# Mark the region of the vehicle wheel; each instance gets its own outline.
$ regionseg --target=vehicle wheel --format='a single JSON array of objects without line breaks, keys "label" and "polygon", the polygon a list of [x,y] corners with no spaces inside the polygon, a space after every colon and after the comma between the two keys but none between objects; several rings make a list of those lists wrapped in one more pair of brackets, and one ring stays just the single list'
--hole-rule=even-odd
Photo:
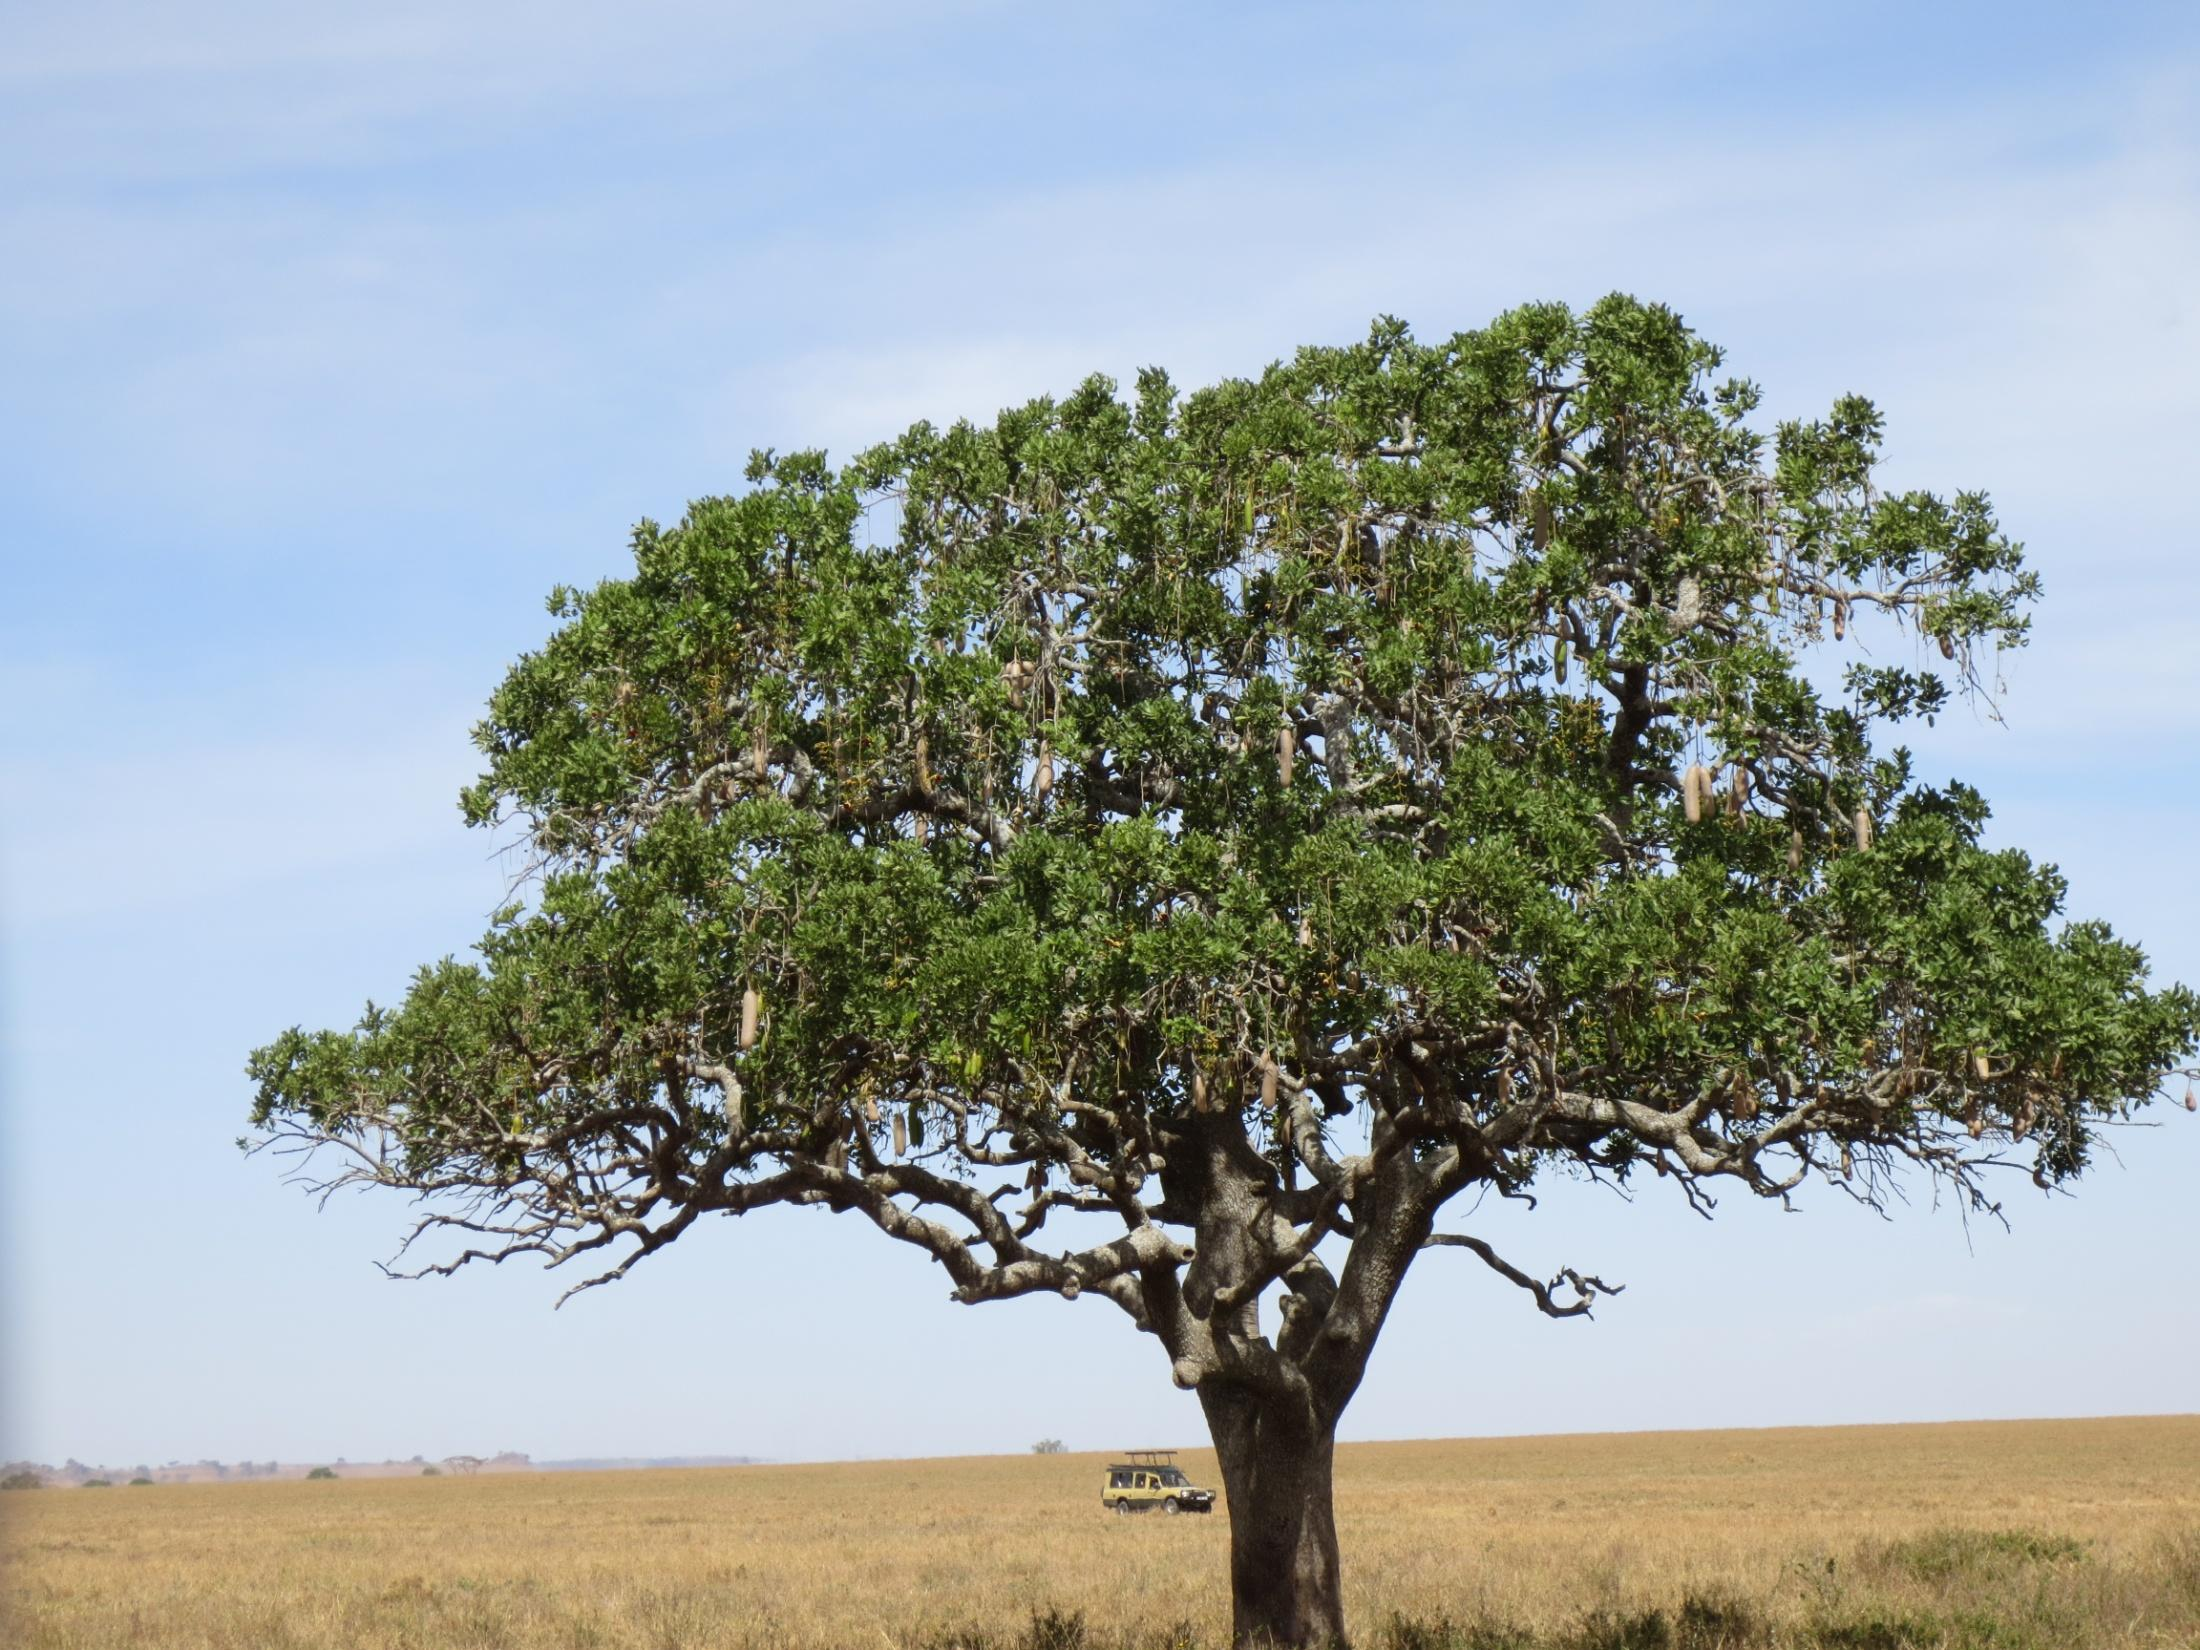
[{"label": "vehicle wheel", "polygon": [[1163,1509],[1167,1515],[1175,1516],[1182,1511],[1179,1501],[1174,1498],[1168,1498],[1163,1504]]},{"label": "vehicle wheel", "polygon": [[1118,1517],[1127,1517],[1132,1513],[1133,1509],[1129,1501],[1119,1500],[1113,1504],[1113,1510]]}]

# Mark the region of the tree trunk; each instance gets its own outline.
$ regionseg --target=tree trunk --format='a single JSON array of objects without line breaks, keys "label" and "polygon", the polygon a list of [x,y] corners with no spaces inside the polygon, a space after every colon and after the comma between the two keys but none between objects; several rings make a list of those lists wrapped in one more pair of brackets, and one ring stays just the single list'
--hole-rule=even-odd
[{"label": "tree trunk", "polygon": [[1203,1383],[1199,1393],[1220,1462],[1230,1522],[1234,1644],[1242,1650],[1326,1650],[1345,1645],[1339,1557],[1332,1506],[1333,1418],[1323,1418],[1302,1401],[1265,1397]]}]

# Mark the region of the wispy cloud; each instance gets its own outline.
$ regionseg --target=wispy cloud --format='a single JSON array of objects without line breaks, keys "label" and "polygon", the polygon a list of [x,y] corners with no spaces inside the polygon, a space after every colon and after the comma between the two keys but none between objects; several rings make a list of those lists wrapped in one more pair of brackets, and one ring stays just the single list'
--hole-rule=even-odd
[{"label": "wispy cloud", "polygon": [[[239,912],[314,876],[489,856],[492,843],[461,841],[454,797],[477,769],[466,735],[474,707],[422,702],[402,672],[378,672],[359,679],[295,680],[280,706],[191,699],[169,706],[164,725],[131,737],[126,714],[97,717],[101,737],[51,742],[11,752],[8,787],[0,799],[0,895],[18,943],[57,926],[129,912],[154,926]],[[9,671],[8,687],[58,707],[97,687],[78,666],[65,665]]]},{"label": "wispy cloud", "polygon": [[386,166],[544,137],[544,129],[641,101],[646,107],[704,94],[767,119],[796,69],[856,38],[947,26],[987,6],[958,3],[926,8],[922,17],[875,0],[826,0],[804,8],[641,0],[609,16],[599,7],[562,0],[533,4],[496,0],[454,8],[408,0],[374,6],[299,6],[252,0],[189,8],[103,0],[89,4],[30,10],[13,20],[0,83],[11,88],[15,125],[32,127],[43,141],[0,161],[0,173],[50,186],[233,187],[241,177],[278,180],[306,168]]},{"label": "wispy cloud", "polygon": [[[331,6],[90,0],[13,17],[0,73],[0,514],[12,575],[0,632],[0,895],[8,915],[11,1115],[9,1218],[52,1224],[74,1216],[79,1049],[116,1038],[120,996],[163,1046],[161,1090],[111,1100],[113,1173],[144,1191],[102,1224],[114,1260],[56,1261],[5,1341],[39,1368],[23,1448],[97,1453],[114,1416],[223,1411],[246,1385],[218,1364],[144,1402],[144,1362],[81,1321],[81,1300],[181,1233],[207,1243],[203,1187],[230,1184],[239,1052],[270,1023],[337,1014],[476,929],[496,872],[451,805],[475,764],[464,733],[501,665],[541,634],[540,590],[620,570],[624,524],[734,484],[750,446],[856,445],[1155,363],[1194,385],[1399,313],[1435,337],[1537,296],[1587,301],[1614,287],[1676,304],[1790,415],[1859,389],[1884,404],[1897,482],[1989,488],[2049,581],[2035,647],[2009,661],[2008,730],[1956,718],[1918,741],[1921,773],[1976,775],[2002,803],[1995,831],[2071,868],[2079,913],[2107,912],[2184,972],[2200,922],[2183,817],[2200,802],[2200,657],[2183,634],[2200,598],[2184,472],[2200,411],[2200,40],[2167,9],[2081,23],[2039,11],[1864,3],[1819,20],[1776,7],[1586,5],[1555,49],[1545,17],[1428,4],[1352,30],[1329,8],[639,5]],[[1885,1244],[1871,1264],[1914,1291],[1855,1339],[1821,1341],[1803,1374],[1829,1395],[1874,1392],[1890,1346],[2008,1347],[2029,1270],[1996,1290],[1914,1274],[1917,1251]],[[755,1370],[675,1293],[723,1283],[667,1269],[635,1299],[703,1336],[691,1367],[752,1369],[749,1411],[797,1416],[786,1448],[836,1453],[854,1396],[812,1369]],[[2164,1129],[2113,1199],[2054,1229],[2089,1256],[2160,1245],[2193,1135]],[[1425,1392],[1428,1432],[1458,1426],[1457,1321],[1484,1309],[1488,1280],[1442,1270],[1383,1390]],[[348,1230],[276,1257],[239,1225],[229,1264],[331,1324],[373,1310],[341,1280],[364,1240]],[[1520,1425],[1612,1413],[1609,1371],[1569,1337],[1507,1343]],[[1755,1286],[1802,1318],[1865,1287],[1854,1226],[1797,1231]],[[2143,1344],[2113,1271],[2087,1293],[2086,1368],[2052,1366],[2057,1403],[2158,1402],[2097,1370]],[[496,1384],[495,1413],[436,1404],[435,1426],[494,1425],[583,1454],[624,1447]],[[351,1352],[294,1389],[323,1399],[299,1435],[386,1398],[388,1366]],[[221,1309],[220,1271],[143,1288],[116,1326]],[[1669,1255],[1669,1299],[1750,1270],[1690,1224]],[[883,1280],[848,1320],[914,1345],[947,1330]],[[1604,1225],[1569,1226],[1529,1251],[1641,1254],[1642,1208]],[[719,1436],[721,1380],[660,1418],[665,1450]],[[1759,1359],[1792,1420],[1794,1360],[1729,1310],[1732,1355]],[[582,1380],[616,1381],[628,1335],[559,1348]],[[1640,1356],[1700,1363],[1705,1329],[1680,1315]],[[1095,1415],[1123,1413],[1112,1374],[1075,1395]],[[246,1452],[266,1418],[230,1410],[218,1426]],[[2146,1332],[2192,1350],[2190,1313]],[[480,1368],[525,1344],[500,1322]],[[764,1271],[793,1312],[809,1281]],[[495,1294],[533,1325],[539,1296]],[[1967,1369],[1946,1403],[1981,1402]]]}]

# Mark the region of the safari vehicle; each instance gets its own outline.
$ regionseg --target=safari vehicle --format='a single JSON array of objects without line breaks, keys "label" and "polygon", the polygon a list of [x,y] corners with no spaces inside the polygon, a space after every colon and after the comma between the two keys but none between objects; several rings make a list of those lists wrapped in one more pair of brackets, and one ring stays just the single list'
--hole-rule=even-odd
[{"label": "safari vehicle", "polygon": [[1194,1486],[1175,1462],[1174,1450],[1140,1450],[1128,1452],[1128,1460],[1108,1465],[1103,1485],[1103,1505],[1121,1517],[1157,1509],[1172,1515],[1180,1513],[1212,1513],[1215,1497],[1212,1490]]}]

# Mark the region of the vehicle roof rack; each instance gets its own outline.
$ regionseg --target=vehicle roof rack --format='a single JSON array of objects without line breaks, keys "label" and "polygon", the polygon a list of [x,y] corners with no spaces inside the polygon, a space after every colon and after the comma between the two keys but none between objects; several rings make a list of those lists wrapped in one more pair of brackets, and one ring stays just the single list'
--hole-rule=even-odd
[{"label": "vehicle roof rack", "polygon": [[1173,1465],[1177,1451],[1173,1449],[1132,1449],[1124,1452],[1128,1460],[1134,1464],[1144,1466]]}]

